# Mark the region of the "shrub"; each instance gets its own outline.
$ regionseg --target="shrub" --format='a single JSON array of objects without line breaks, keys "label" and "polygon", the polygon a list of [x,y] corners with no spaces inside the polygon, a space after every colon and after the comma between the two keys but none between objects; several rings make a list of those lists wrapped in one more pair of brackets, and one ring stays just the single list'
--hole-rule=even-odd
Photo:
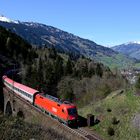
[{"label": "shrub", "polygon": [[72,102],[74,100],[75,96],[73,92],[73,86],[74,80],[72,78],[68,77],[67,77],[63,79],[59,82],[58,87],[58,95],[61,99],[68,100]]},{"label": "shrub", "polygon": [[112,127],[108,127],[108,131],[107,129],[108,135],[113,136],[115,133],[114,129]]},{"label": "shrub", "polygon": [[107,108],[107,112],[111,112],[112,110],[109,108]]},{"label": "shrub", "polygon": [[112,124],[115,125],[119,123],[119,119],[118,121],[116,117],[113,117],[112,120]]}]

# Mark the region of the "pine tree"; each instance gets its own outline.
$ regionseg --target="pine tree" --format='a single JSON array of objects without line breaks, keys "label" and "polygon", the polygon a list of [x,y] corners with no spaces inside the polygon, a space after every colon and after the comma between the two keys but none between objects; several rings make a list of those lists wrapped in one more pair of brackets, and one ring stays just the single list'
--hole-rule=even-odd
[{"label": "pine tree", "polygon": [[49,58],[56,59],[57,55],[57,53],[54,47],[53,47],[49,49]]},{"label": "pine tree", "polygon": [[44,67],[45,69],[45,81],[47,85],[50,85],[56,82],[54,76],[53,65],[48,61],[47,60],[46,67]]},{"label": "pine tree", "polygon": [[57,56],[54,66],[54,72],[56,81],[58,81],[61,77],[63,74],[63,61],[61,57],[59,56]]},{"label": "pine tree", "polygon": [[43,63],[41,58],[40,57],[38,66],[38,70],[37,77],[39,78],[37,78],[39,83],[42,84],[44,81],[43,66]]},{"label": "pine tree", "polygon": [[65,75],[72,74],[73,70],[73,66],[71,61],[72,60],[68,59],[65,69]]},{"label": "pine tree", "polygon": [[98,62],[96,69],[96,74],[101,77],[102,77],[103,73],[103,71],[99,63]]}]

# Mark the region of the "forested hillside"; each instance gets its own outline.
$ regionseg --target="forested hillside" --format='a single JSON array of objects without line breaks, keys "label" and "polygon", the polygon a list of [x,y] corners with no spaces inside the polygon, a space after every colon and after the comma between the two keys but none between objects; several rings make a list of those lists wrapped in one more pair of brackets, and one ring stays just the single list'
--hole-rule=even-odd
[{"label": "forested hillside", "polygon": [[58,53],[54,48],[47,48],[47,46],[44,48],[34,48],[20,37],[8,31],[1,27],[0,28],[0,43],[1,67],[6,69],[5,71],[15,64],[21,69],[20,76],[20,82],[24,83],[24,84],[44,92],[60,98],[69,100],[76,103],[80,106],[83,106],[90,103],[94,102],[107,96],[110,92],[126,85],[126,81],[116,72],[111,72],[110,69],[102,64],[86,58],[82,56],[78,58],[73,57],[73,55],[67,55]]},{"label": "forested hillside", "polygon": [[[126,80],[120,75],[118,71],[112,71],[107,67],[102,64],[84,57],[83,56],[76,58],[72,55],[63,54],[59,53],[53,48],[48,48],[47,46],[44,48],[35,48],[18,36],[5,29],[2,27],[0,27],[0,67],[1,65],[0,74],[1,78],[6,71],[12,68],[17,68],[21,70],[18,75],[11,77],[24,84],[34,88],[51,95],[55,96],[64,100],[68,100],[77,104],[78,110],[83,108],[89,105],[93,105],[99,101],[105,98],[113,91],[121,88],[125,88],[128,85]],[[10,127],[8,132],[12,138],[13,136],[11,131],[17,133],[17,129],[11,130],[11,126],[18,125],[12,121],[16,121],[14,120],[10,121],[6,120],[1,116],[1,121],[3,126],[1,131],[5,131],[5,127]],[[2,82],[1,80],[1,86],[0,88],[1,92],[0,98],[1,102],[1,111],[3,107]],[[29,138],[33,133],[37,131],[38,127],[27,135],[23,135],[23,139],[27,137]],[[25,124],[25,129],[20,131],[20,135],[26,133],[25,131],[28,130],[28,125]],[[62,136],[58,136],[59,138],[64,137]],[[3,135],[5,139],[7,137]],[[20,129],[20,126],[17,127]],[[50,137],[50,139],[54,137]]]},{"label": "forested hillside", "polygon": [[[20,64],[27,64],[28,62],[32,63],[33,59],[34,58],[35,58],[37,54],[36,54],[32,48],[32,46],[21,38],[15,34],[8,31],[2,27],[0,27],[0,77],[10,69],[15,67],[13,66],[20,67]],[[1,93],[0,100],[0,105],[3,110],[3,104],[2,87],[2,82],[0,79],[0,89]]]}]

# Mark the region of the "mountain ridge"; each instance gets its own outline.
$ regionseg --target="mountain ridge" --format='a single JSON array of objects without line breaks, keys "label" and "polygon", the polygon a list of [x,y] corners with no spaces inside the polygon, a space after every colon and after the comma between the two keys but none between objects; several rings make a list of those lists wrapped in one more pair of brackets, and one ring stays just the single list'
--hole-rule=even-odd
[{"label": "mountain ridge", "polygon": [[18,24],[19,22],[20,21],[12,20],[8,18],[3,15],[0,15],[0,21],[10,23],[14,23]]},{"label": "mountain ridge", "polygon": [[132,41],[134,42],[130,42],[119,45],[112,47],[113,50],[128,56],[132,58],[134,58],[140,60],[140,42],[136,41]]},{"label": "mountain ridge", "polygon": [[[33,45],[40,47],[46,46],[49,47],[55,47],[55,49],[61,52],[65,53],[74,54],[75,56],[79,56],[82,55],[88,58],[93,59],[99,62],[103,63],[108,66],[112,65],[111,64],[110,62],[115,63],[115,65],[113,66],[121,67],[125,64],[122,63],[127,63],[127,64],[135,62],[133,60],[133,59],[126,58],[126,56],[121,56],[120,58],[120,54],[117,52],[111,49],[97,44],[93,41],[86,39],[80,37],[59,29],[52,26],[49,26],[41,23],[31,22],[22,22],[18,21],[18,24],[17,24],[13,22],[8,22],[0,21],[0,25],[10,30],[23,38]],[[13,21],[15,20],[10,20]],[[119,58],[118,56],[119,54]],[[121,57],[121,61],[120,59]]]}]

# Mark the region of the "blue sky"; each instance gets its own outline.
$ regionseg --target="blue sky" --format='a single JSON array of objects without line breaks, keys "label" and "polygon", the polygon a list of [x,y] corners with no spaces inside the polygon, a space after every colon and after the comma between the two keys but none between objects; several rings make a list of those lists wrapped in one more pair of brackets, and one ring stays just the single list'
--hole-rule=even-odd
[{"label": "blue sky", "polygon": [[94,41],[99,44],[107,46],[110,45],[114,45],[123,43],[131,41],[140,41],[140,0],[2,0],[0,3],[0,13],[12,19],[17,19],[23,21],[31,21],[38,22],[53,26],[74,34],[84,38],[90,39]]}]

